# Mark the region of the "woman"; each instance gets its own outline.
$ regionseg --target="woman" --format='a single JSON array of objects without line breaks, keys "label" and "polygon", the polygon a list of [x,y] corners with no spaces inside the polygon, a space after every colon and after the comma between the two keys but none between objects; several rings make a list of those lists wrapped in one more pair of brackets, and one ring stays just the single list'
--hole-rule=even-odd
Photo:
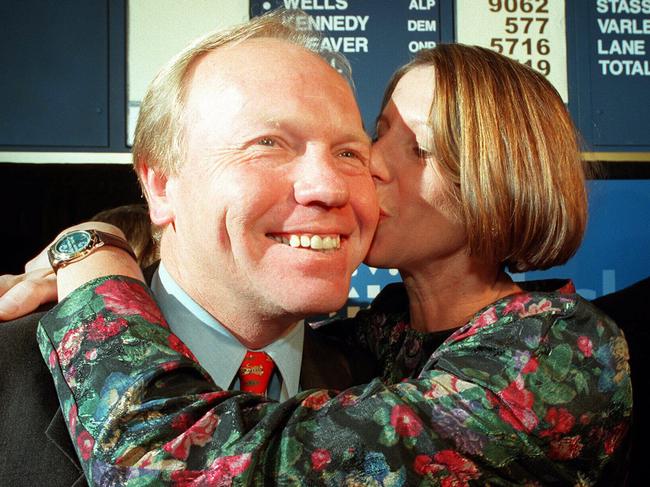
[{"label": "woman", "polygon": [[[253,395],[219,391],[199,373],[192,359],[168,346],[169,332],[157,326],[154,305],[135,282],[113,276],[83,285],[49,317],[38,337],[44,357],[48,357],[89,480],[118,484],[149,482],[216,485],[245,484],[360,485],[587,484],[610,481],[620,464],[631,411],[631,396],[625,339],[613,323],[574,293],[569,284],[546,283],[544,290],[524,291],[505,274],[506,266],[520,271],[546,268],[565,262],[579,246],[586,220],[584,180],[574,129],[561,99],[545,79],[528,68],[488,50],[454,44],[420,52],[414,61],[397,72],[388,87],[371,159],[381,208],[380,224],[366,262],[374,266],[398,267],[405,284],[387,288],[359,318],[333,326],[333,331],[374,352],[383,367],[383,380],[342,392],[306,391],[279,406]],[[134,371],[120,360],[127,351],[119,344],[130,343],[158,365]],[[109,337],[99,347],[77,332],[80,321]],[[121,293],[110,295],[110,310],[97,289],[108,282],[127,282]],[[136,299],[142,304],[136,314],[115,312]],[[104,328],[118,316],[129,322],[107,332]],[[103,387],[113,395],[108,404],[97,390]],[[74,344],[57,350],[57,341]]]}]

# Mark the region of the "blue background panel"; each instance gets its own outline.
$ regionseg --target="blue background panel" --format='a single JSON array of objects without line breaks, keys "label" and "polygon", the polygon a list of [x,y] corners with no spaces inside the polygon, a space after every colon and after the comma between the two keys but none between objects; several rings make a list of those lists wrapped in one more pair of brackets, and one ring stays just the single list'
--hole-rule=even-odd
[{"label": "blue background panel", "polygon": [[109,81],[107,55],[108,51],[108,1],[73,0],[62,2],[39,2],[26,0],[17,2],[0,2],[0,108],[0,146],[103,147],[108,145],[109,132],[108,119],[108,91]]},{"label": "blue background panel", "polygon": [[[324,46],[332,46],[345,55],[351,63],[357,98],[366,128],[369,132],[373,132],[376,118],[378,114],[385,87],[393,72],[408,61],[416,51],[424,47],[433,47],[441,41],[442,35],[448,36],[451,22],[441,23],[441,6],[438,0],[417,0],[410,9],[411,1],[377,0],[320,0],[316,1],[282,0],[265,1],[251,0],[250,5],[251,18],[278,7],[293,8],[301,7],[319,22],[324,18],[331,21],[332,17],[343,17],[350,18],[349,25],[353,30],[331,30],[322,35],[326,38]],[[335,40],[343,38],[361,38],[360,49],[345,49],[343,45],[328,41],[330,38]],[[356,17],[361,17],[364,22],[355,22]]]},{"label": "blue background panel", "polygon": [[[650,31],[641,35],[644,19],[650,19],[650,14],[614,13],[610,7],[608,12],[599,13],[592,2],[585,2],[587,10],[583,13],[589,18],[589,66],[590,72],[589,87],[592,93],[589,99],[593,128],[592,143],[594,147],[617,147],[621,150],[641,146],[650,147],[650,140],[647,119],[650,107]],[[631,43],[639,43],[645,47],[636,50],[645,54],[618,53],[618,49],[627,49]],[[604,75],[600,61],[606,63]],[[624,67],[623,63],[628,63],[628,68]],[[615,33],[622,29],[624,33]],[[580,92],[589,93],[588,89]],[[625,75],[627,69],[630,74]]]}]

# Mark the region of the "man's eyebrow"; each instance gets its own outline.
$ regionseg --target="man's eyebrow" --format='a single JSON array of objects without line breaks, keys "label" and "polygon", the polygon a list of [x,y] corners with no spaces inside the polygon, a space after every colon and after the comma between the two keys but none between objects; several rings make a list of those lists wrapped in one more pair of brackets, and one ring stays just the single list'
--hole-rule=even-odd
[{"label": "man's eyebrow", "polygon": [[346,140],[350,140],[361,143],[366,144],[370,144],[372,141],[371,137],[364,131],[360,132],[354,131],[356,132],[351,132],[347,133],[342,137]]},{"label": "man's eyebrow", "polygon": [[[351,141],[357,142],[365,144],[370,144],[372,141],[371,137],[363,130],[356,130],[352,131],[346,131],[336,139],[350,142]],[[264,120],[264,123],[270,127],[277,128],[287,128],[289,129],[301,126],[295,120],[276,117],[269,117]]]}]

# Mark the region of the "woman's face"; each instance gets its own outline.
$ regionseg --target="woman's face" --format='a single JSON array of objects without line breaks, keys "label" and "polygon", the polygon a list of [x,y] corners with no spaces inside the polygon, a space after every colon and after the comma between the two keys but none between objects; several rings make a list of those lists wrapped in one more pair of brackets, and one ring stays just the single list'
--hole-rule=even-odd
[{"label": "woman's face", "polygon": [[366,263],[372,266],[397,268],[407,272],[421,268],[423,264],[446,258],[466,251],[466,237],[463,227],[453,215],[445,190],[445,183],[435,168],[436,162],[430,155],[430,142],[428,121],[430,108],[435,94],[433,67],[417,67],[405,74],[398,83],[377,124],[377,139],[373,146],[371,158],[371,171],[375,180],[380,208],[380,217],[378,227]]}]

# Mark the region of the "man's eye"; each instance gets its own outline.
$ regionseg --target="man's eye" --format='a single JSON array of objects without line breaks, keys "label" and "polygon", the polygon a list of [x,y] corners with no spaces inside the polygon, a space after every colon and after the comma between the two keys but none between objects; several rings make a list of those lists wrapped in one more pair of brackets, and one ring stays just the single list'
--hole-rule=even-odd
[{"label": "man's eye", "polygon": [[340,158],[349,159],[356,164],[360,164],[366,166],[368,163],[368,156],[364,154],[354,150],[344,150],[338,153]]},{"label": "man's eye", "polygon": [[369,163],[367,156],[360,152],[353,150],[343,150],[338,153],[338,157],[342,159],[345,163],[347,165],[361,168],[362,167],[367,167]]},{"label": "man's eye", "polygon": [[271,147],[275,146],[276,144],[275,140],[269,137],[264,137],[260,139],[259,139],[257,143],[259,145],[261,145]]}]

